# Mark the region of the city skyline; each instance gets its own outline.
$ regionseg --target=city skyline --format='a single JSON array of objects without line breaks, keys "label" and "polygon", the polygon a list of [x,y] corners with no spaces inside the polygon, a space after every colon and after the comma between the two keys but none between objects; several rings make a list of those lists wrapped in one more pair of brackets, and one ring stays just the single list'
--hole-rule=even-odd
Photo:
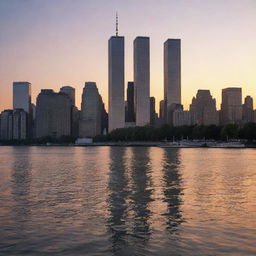
[{"label": "city skyline", "polygon": [[[140,16],[144,1],[132,1],[128,4],[111,1],[109,6],[103,11],[100,7],[100,1],[90,2],[78,1],[72,3],[68,1],[63,1],[60,7],[56,1],[46,1],[42,3],[29,1],[13,1],[12,4],[0,0],[0,16],[3,37],[0,38],[1,58],[6,60],[0,64],[0,73],[1,77],[0,86],[1,91],[0,106],[0,111],[12,107],[12,81],[29,81],[32,85],[32,102],[34,102],[41,89],[52,89],[56,90],[62,86],[69,85],[76,88],[76,105],[80,106],[83,86],[85,81],[96,81],[104,102],[108,103],[107,90],[107,41],[115,31],[115,11],[118,10],[120,22],[119,34],[125,37],[125,88],[128,81],[133,81],[133,41],[136,36],[149,36],[151,43],[150,53],[151,57],[150,80],[151,80],[150,95],[156,98],[156,107],[157,113],[159,101],[163,99],[163,43],[168,38],[181,38],[182,44],[181,58],[182,62],[182,102],[187,110],[193,96],[195,96],[198,89],[209,89],[217,101],[217,109],[220,109],[221,89],[228,87],[243,87],[243,97],[250,95],[255,98],[255,89],[256,79],[253,73],[256,65],[255,36],[256,24],[253,14],[256,8],[256,1],[215,1],[215,3],[203,3],[203,1],[194,1],[192,5],[185,1],[179,1],[163,2],[157,5],[152,1],[147,1],[146,9],[148,13],[143,13],[143,20]],[[69,13],[70,19],[60,19],[72,6],[74,13]],[[40,41],[44,36],[49,36],[44,43]],[[37,16],[33,13],[38,7],[40,11]],[[134,14],[133,19],[128,18],[130,13]],[[186,20],[182,19],[185,14],[189,16]],[[209,11],[215,15],[211,16],[207,15]],[[231,14],[226,14],[227,10],[232,10]],[[30,22],[29,18],[35,18],[34,22]],[[84,20],[84,13],[89,14]],[[102,19],[94,20],[102,15]],[[72,38],[67,36],[72,32]],[[151,27],[146,25],[150,22]]]}]

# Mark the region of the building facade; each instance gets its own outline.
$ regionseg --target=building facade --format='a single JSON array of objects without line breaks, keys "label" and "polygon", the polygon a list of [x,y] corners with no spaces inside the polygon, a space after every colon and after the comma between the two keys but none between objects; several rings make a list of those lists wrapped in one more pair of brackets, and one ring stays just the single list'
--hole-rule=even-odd
[{"label": "building facade", "polygon": [[135,98],[134,93],[135,89],[134,86],[134,82],[128,82],[127,89],[127,105],[126,110],[127,108],[126,118],[126,122],[135,122],[135,115],[134,100]]},{"label": "building facade", "polygon": [[102,118],[102,100],[95,82],[86,82],[83,91],[81,107],[80,121],[79,124],[79,137],[81,138],[90,137],[94,137],[97,135],[101,134],[101,130],[102,128],[101,124]]},{"label": "building facade", "polygon": [[216,107],[216,101],[212,96],[210,92],[210,90],[198,90],[196,97],[192,98],[192,102],[190,105],[190,110],[192,118],[193,119],[195,124],[202,125],[219,125],[219,116]]},{"label": "building facade", "polygon": [[135,100],[136,122],[136,126],[142,126],[146,125],[150,123],[150,44],[149,37],[137,37],[134,41],[134,73],[135,95]]},{"label": "building facade", "polygon": [[109,105],[108,103],[109,113],[109,130],[110,132],[115,129],[119,128],[123,128],[125,124],[125,116],[124,93],[124,37],[116,36],[112,36],[108,42],[108,97]]},{"label": "building facade", "polygon": [[48,136],[55,138],[58,138],[62,136],[71,136],[71,102],[69,97],[64,93],[55,93],[53,90],[43,89],[37,98],[35,123],[36,125],[36,137],[38,138]]},{"label": "building facade", "polygon": [[240,123],[242,120],[242,89],[240,88],[226,88],[222,90],[222,95],[221,114],[221,123],[222,125]]},{"label": "building facade", "polygon": [[253,102],[253,98],[249,96],[246,96],[245,101],[244,99],[243,109],[243,113],[242,118],[244,123],[254,122],[254,117]]},{"label": "building facade", "polygon": [[170,123],[171,116],[170,118],[169,113],[172,104],[181,104],[181,40],[179,39],[168,39],[164,44],[164,86],[165,114],[165,122]]}]

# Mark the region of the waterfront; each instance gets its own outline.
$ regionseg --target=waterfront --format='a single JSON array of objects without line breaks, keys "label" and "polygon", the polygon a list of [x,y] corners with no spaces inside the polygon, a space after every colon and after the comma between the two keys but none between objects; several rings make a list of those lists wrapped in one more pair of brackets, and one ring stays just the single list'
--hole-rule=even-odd
[{"label": "waterfront", "polygon": [[256,149],[210,149],[206,148],[184,149],[149,147],[0,147],[0,255],[255,255],[256,221]]}]

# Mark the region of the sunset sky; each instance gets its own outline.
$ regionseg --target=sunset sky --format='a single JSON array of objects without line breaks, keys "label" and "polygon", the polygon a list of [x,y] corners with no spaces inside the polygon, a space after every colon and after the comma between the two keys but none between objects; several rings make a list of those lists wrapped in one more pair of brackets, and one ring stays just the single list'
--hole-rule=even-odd
[{"label": "sunset sky", "polygon": [[168,38],[180,38],[182,46],[182,101],[186,109],[198,89],[210,89],[212,94],[217,100],[217,109],[221,99],[221,89],[227,87],[243,87],[243,97],[250,95],[256,100],[256,0],[107,0],[0,0],[0,111],[12,107],[12,81],[29,81],[32,85],[32,101],[36,103],[36,97],[42,88],[51,88],[58,91],[61,86],[68,85],[76,87],[76,104],[80,108],[82,90],[85,81],[95,81],[104,100],[107,105],[108,77],[107,42],[110,37],[115,34],[115,12],[119,12],[119,34],[125,37],[125,82],[133,80],[133,41],[136,36],[150,36],[151,52],[151,95],[156,97],[157,102],[163,98],[163,43]]}]

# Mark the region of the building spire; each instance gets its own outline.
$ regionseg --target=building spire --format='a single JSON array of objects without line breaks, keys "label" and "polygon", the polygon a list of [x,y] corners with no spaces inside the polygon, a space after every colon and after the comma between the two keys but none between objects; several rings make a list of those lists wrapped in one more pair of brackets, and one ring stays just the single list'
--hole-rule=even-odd
[{"label": "building spire", "polygon": [[118,12],[116,12],[116,36],[118,36]]}]

